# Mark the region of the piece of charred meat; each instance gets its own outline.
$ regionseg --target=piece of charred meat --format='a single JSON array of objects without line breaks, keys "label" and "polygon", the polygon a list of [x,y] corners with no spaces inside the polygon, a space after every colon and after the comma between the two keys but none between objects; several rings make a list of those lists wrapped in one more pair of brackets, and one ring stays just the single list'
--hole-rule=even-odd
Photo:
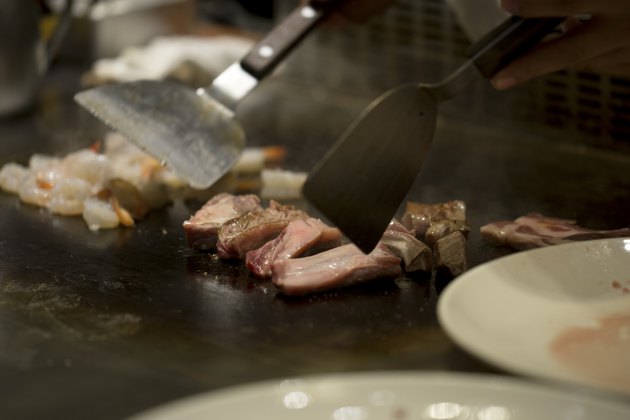
[{"label": "piece of charred meat", "polygon": [[459,231],[455,231],[437,240],[434,248],[435,262],[435,267],[439,274],[451,277],[455,277],[466,271],[468,267],[467,246],[467,241],[464,235]]},{"label": "piece of charred meat", "polygon": [[449,202],[430,204],[408,202],[401,222],[409,229],[414,232],[416,237],[426,244],[433,251],[434,263],[433,267],[443,275],[456,276],[465,271],[468,266],[468,254],[467,237],[469,229],[466,219],[466,207],[464,202],[460,200],[454,200]]},{"label": "piece of charred meat", "polygon": [[424,236],[425,243],[431,247],[435,246],[438,240],[447,236],[454,232],[461,232],[466,238],[470,230],[465,221],[457,221],[446,219],[433,221],[431,222]]},{"label": "piece of charred meat", "polygon": [[624,228],[612,230],[592,230],[578,226],[574,220],[547,217],[537,213],[531,213],[511,221],[503,221],[493,222],[482,226],[480,230],[482,238],[493,245],[511,247],[517,250],[524,250],[576,241],[605,238],[624,237],[630,236],[630,228]]},{"label": "piece of charred meat", "polygon": [[282,205],[272,199],[268,208],[250,211],[236,218],[229,220],[220,227],[218,232],[217,251],[220,258],[227,259],[237,258],[244,259],[248,251],[257,249],[280,234],[285,227],[293,220],[305,220],[311,216],[291,205]]},{"label": "piece of charred meat", "polygon": [[393,254],[401,259],[406,272],[412,272],[419,271],[430,272],[433,267],[433,254],[430,248],[423,242],[417,239],[412,231],[408,229],[395,219],[389,225],[380,241],[380,243],[386,246]]},{"label": "piece of charred meat", "polygon": [[447,220],[457,223],[464,227],[466,226],[466,213],[465,202],[458,200],[435,204],[429,204],[410,202],[406,203],[406,208],[402,218],[403,225],[414,232],[417,238],[423,240],[431,224],[438,221]]},{"label": "piece of charred meat", "polygon": [[191,247],[195,249],[210,249],[216,247],[217,236],[219,228],[225,223],[230,220],[238,217],[250,211],[262,209],[259,197],[253,194],[241,195],[234,195],[226,193],[220,193],[212,198],[207,202],[193,215],[187,220],[183,222],[183,227],[187,243]]},{"label": "piece of charred meat", "polygon": [[253,274],[259,277],[271,277],[271,263],[282,260],[319,252],[341,245],[342,234],[339,229],[328,226],[319,219],[310,218],[305,220],[294,220],[289,223],[276,238],[266,243],[262,247],[248,252],[246,256],[246,266]]},{"label": "piece of charred meat", "polygon": [[308,257],[276,261],[272,265],[272,281],[285,295],[301,295],[345,287],[378,279],[388,279],[395,278],[401,275],[400,259],[392,254],[384,245],[378,245],[371,253],[366,255],[353,244],[347,244]]}]

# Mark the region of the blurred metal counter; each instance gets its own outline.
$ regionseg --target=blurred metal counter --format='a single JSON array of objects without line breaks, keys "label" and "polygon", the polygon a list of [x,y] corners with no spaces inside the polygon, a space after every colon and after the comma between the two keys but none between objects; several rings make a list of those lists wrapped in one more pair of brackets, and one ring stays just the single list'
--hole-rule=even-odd
[{"label": "blurred metal counter", "polygon": [[[501,373],[457,348],[438,326],[435,311],[436,300],[447,281],[426,276],[402,278],[385,286],[369,286],[297,299],[283,298],[269,283],[252,278],[241,264],[218,261],[187,249],[180,224],[197,208],[180,202],[149,215],[134,228],[90,232],[80,218],[59,217],[20,203],[17,197],[0,192],[0,403],[2,419],[119,419],[164,402],[195,393],[258,380],[322,373],[365,370],[435,370]],[[560,217],[575,217],[583,227],[611,228],[630,225],[630,156],[561,143],[525,130],[514,132],[485,122],[473,125],[446,119],[440,122],[431,154],[408,198],[432,202],[454,199],[466,200],[471,231],[469,241],[472,266],[511,252],[482,243],[478,234],[481,224],[534,211]],[[306,170],[323,154],[363,105],[363,101],[285,83],[281,78],[273,78],[243,103],[240,113],[252,145],[283,144],[289,148],[287,168]],[[58,67],[49,77],[36,113],[0,123],[0,165],[10,161],[26,162],[31,153],[64,154],[93,143],[106,129],[71,102],[77,88],[78,70]]]}]

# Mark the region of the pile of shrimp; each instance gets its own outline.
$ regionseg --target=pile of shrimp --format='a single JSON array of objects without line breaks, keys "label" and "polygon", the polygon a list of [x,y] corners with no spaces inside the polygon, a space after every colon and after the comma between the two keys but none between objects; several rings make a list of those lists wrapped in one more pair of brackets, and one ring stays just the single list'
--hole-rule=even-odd
[{"label": "pile of shrimp", "polygon": [[[47,209],[52,213],[65,216],[81,216],[90,230],[109,229],[121,226],[132,227],[150,211],[164,206],[179,198],[204,200],[222,191],[238,192],[266,187],[261,180],[270,176],[276,180],[280,174],[285,177],[292,172],[264,168],[270,164],[279,164],[287,151],[281,147],[251,148],[246,150],[233,169],[216,184],[205,190],[194,189],[155,159],[118,133],[113,132],[91,147],[79,150],[62,157],[39,154],[31,155],[27,167],[11,161],[0,168],[0,189],[18,196],[22,202]],[[290,185],[290,194],[299,195],[300,185]]]}]

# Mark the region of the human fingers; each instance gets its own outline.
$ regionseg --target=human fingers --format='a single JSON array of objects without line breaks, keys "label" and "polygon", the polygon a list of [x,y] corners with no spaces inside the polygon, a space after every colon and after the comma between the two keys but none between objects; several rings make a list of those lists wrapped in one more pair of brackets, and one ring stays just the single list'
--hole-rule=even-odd
[{"label": "human fingers", "polygon": [[533,78],[571,67],[575,67],[595,57],[600,56],[620,47],[619,32],[615,25],[607,20],[593,19],[564,35],[540,44],[529,52],[515,60],[500,71],[492,78],[491,82],[496,89],[503,90],[523,83]]},{"label": "human fingers", "polygon": [[514,15],[525,17],[573,16],[574,15],[598,13],[608,14],[625,13],[630,12],[630,3],[626,0],[501,0],[501,7],[506,11]]},{"label": "human fingers", "polygon": [[560,26],[561,32],[565,34],[576,28],[580,26],[583,22],[578,19],[578,18],[572,16],[565,19],[565,20]]},{"label": "human fingers", "polygon": [[597,73],[615,76],[630,76],[630,48],[619,48],[614,50],[592,58],[582,63],[577,68],[581,70],[586,70]]},{"label": "human fingers", "polygon": [[630,74],[630,61],[625,63],[619,63],[612,65],[600,65],[595,62],[593,66],[589,66],[586,70],[615,77],[625,78],[627,79]]}]

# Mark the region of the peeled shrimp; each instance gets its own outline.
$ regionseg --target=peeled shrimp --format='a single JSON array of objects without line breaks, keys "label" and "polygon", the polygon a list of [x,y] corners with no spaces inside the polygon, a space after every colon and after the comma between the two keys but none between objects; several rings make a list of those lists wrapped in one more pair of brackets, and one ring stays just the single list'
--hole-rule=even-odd
[{"label": "peeled shrimp", "polygon": [[102,201],[96,198],[87,198],[83,204],[84,206],[82,215],[90,230],[94,231],[102,229],[116,228],[119,224],[119,218],[109,201]]},{"label": "peeled shrimp", "polygon": [[51,189],[47,187],[42,187],[42,184],[37,181],[37,176],[33,174],[28,174],[19,187],[18,192],[17,192],[21,200],[25,203],[42,207],[47,207],[50,197],[50,193]]},{"label": "peeled shrimp", "polygon": [[71,215],[82,215],[84,207],[84,202],[92,193],[92,185],[84,179],[78,178],[64,178],[57,182],[50,192],[49,198],[48,207],[53,213],[70,216]]},{"label": "peeled shrimp", "polygon": [[29,170],[25,167],[12,162],[4,165],[0,170],[0,188],[5,191],[10,193],[17,194],[21,185],[29,175]]},{"label": "peeled shrimp", "polygon": [[113,171],[112,167],[108,159],[103,155],[96,153],[89,149],[84,149],[77,152],[67,155],[60,164],[64,175],[68,177],[80,178],[85,180],[98,188],[103,185],[112,177]]}]

